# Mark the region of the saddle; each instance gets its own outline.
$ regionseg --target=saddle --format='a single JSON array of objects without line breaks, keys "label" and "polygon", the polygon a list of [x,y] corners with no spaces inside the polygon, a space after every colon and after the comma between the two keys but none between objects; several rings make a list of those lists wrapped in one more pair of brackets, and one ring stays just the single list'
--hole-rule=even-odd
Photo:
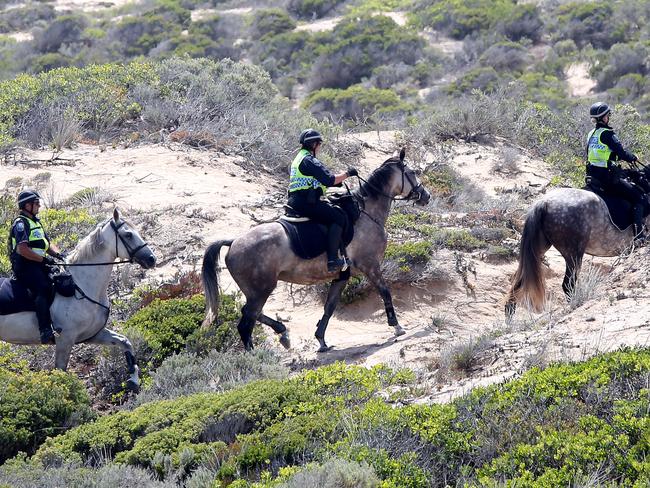
[{"label": "saddle", "polygon": [[[583,189],[594,193],[600,197],[605,203],[609,212],[612,223],[620,230],[625,230],[633,224],[632,211],[632,203],[625,199],[606,194],[605,186],[601,181],[589,175],[586,179],[586,184]],[[644,218],[650,214],[650,205],[646,203],[643,214]]]},{"label": "saddle", "polygon": [[[0,315],[6,315],[23,312],[34,312],[35,308],[32,294],[23,284],[12,278],[0,278]],[[50,306],[57,294],[67,297],[74,296],[76,290],[76,286],[71,275],[67,273],[56,273],[49,276],[52,284],[49,299]]]},{"label": "saddle", "polygon": [[[327,234],[327,226],[313,221],[300,215],[290,206],[285,205],[285,215],[276,220],[282,225],[289,239],[292,251],[299,257],[303,259],[312,259],[326,252]],[[358,219],[361,213],[357,200],[350,194],[328,196],[329,202],[341,209],[346,217],[346,222],[343,230],[341,246],[343,248],[351,242],[354,236],[354,224]]]}]

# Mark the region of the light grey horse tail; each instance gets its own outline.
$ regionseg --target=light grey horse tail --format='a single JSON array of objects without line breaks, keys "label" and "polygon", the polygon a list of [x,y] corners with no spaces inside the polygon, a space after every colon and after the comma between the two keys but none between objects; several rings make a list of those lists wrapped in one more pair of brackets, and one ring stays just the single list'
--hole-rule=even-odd
[{"label": "light grey horse tail", "polygon": [[206,302],[206,314],[202,326],[207,327],[211,325],[217,318],[219,306],[219,300],[218,265],[221,246],[230,246],[235,239],[221,240],[211,243],[206,250],[204,255],[202,267],[202,279]]},{"label": "light grey horse tail", "polygon": [[531,208],[527,214],[520,244],[520,252],[518,268],[512,278],[510,291],[508,295],[508,301],[518,302],[522,301],[530,306],[535,311],[541,311],[546,298],[544,278],[542,271],[542,257],[549,246],[549,242],[543,232],[542,226],[547,209],[545,201],[539,201]]}]

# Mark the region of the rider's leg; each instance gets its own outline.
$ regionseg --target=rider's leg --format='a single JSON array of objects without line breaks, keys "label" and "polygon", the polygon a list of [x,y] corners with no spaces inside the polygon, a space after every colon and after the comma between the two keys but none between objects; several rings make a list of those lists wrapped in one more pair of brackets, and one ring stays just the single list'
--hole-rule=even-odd
[{"label": "rider's leg", "polygon": [[38,263],[26,263],[21,267],[20,271],[15,273],[18,280],[31,292],[33,296],[40,334],[40,339],[42,344],[52,343],[54,339],[54,333],[52,327],[49,303],[50,283],[46,273],[46,268],[42,265]]},{"label": "rider's leg", "polygon": [[645,240],[644,224],[645,196],[643,192],[632,183],[624,179],[620,179],[614,184],[613,184],[608,192],[612,195],[627,199],[632,205],[632,214],[634,238],[636,239]]},{"label": "rider's leg", "polygon": [[339,258],[339,250],[343,228],[343,227],[333,222],[328,228],[327,247],[327,263],[328,271],[332,272],[342,267],[345,263],[344,259]]}]

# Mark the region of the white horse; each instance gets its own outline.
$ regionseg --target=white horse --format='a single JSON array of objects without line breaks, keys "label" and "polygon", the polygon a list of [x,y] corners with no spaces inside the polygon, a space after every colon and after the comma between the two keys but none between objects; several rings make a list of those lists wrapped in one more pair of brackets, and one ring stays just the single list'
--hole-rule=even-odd
[{"label": "white horse", "polygon": [[[100,224],[86,237],[79,243],[66,261],[70,271],[79,290],[73,297],[64,297],[57,294],[50,309],[54,329],[60,331],[56,338],[55,365],[57,369],[66,370],[73,345],[84,342],[120,347],[124,351],[130,375],[127,384],[130,388],[138,389],[139,383],[139,371],[130,341],[124,336],[106,328],[110,307],[107,291],[113,265],[118,257],[139,264],[146,269],[154,267],[157,259],[146,243],[135,229],[128,223],[121,219],[117,208],[112,218]],[[21,312],[13,314],[0,316],[0,340],[15,344],[40,344],[40,335],[35,312]]]}]

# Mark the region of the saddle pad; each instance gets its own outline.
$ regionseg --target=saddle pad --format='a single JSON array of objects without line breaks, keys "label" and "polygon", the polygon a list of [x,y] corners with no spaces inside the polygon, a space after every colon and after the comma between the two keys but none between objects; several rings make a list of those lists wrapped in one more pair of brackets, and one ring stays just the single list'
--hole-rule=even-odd
[{"label": "saddle pad", "polygon": [[[288,221],[281,217],[278,221],[282,226],[287,234],[292,251],[299,257],[303,259],[312,259],[320,255],[326,251],[327,241],[327,229],[325,225],[319,224],[313,221],[301,222],[296,223]],[[351,241],[354,235],[354,228],[350,225],[346,225],[342,238],[344,246],[347,246]]]},{"label": "saddle pad", "polygon": [[17,281],[9,278],[0,278],[0,315],[7,315],[27,311],[33,311],[35,310],[33,302],[26,288]]}]

